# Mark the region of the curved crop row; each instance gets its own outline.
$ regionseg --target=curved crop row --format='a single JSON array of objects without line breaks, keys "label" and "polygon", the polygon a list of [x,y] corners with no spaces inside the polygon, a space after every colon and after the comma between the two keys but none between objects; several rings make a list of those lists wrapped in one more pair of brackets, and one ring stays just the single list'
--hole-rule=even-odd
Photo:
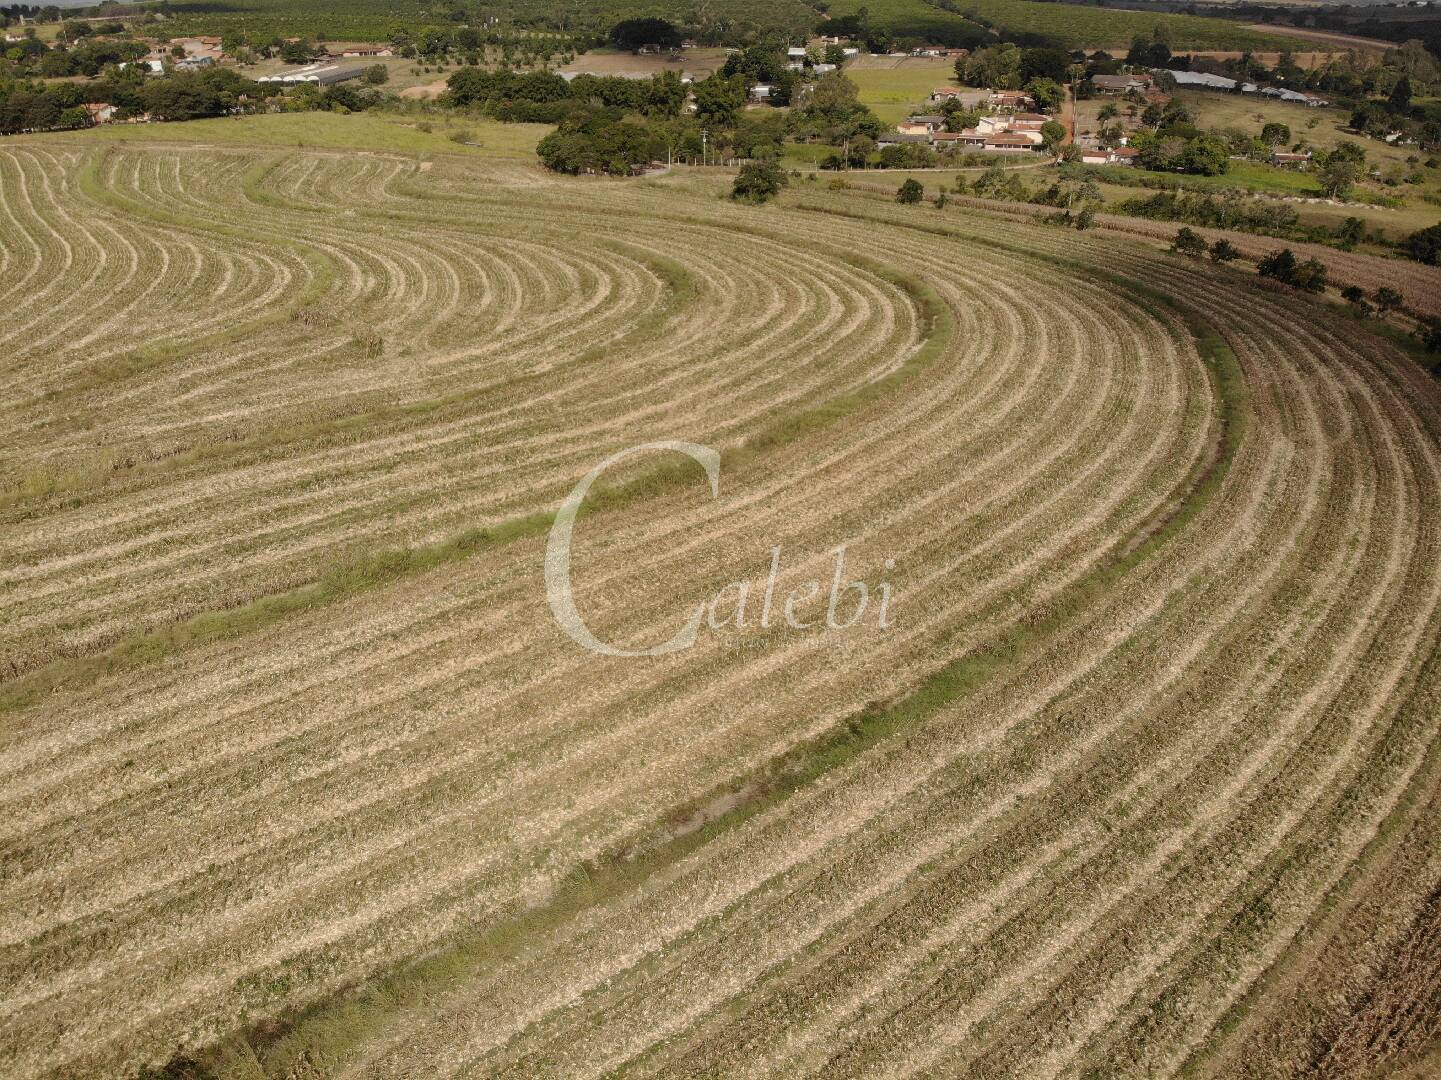
[{"label": "curved crop row", "polygon": [[[59,672],[48,693],[11,697],[0,747],[0,1060],[8,1076],[102,1072],[154,1063],[432,954],[467,976],[386,989],[353,1032],[324,1009],[246,1062],[274,1075],[580,1075],[1175,1074],[1267,1038],[1268,979],[1298,978],[1312,942],[1388,877],[1380,838],[1411,823],[1434,789],[1435,656],[1441,623],[1441,457],[1437,393],[1385,344],[1341,332],[1306,302],[1251,291],[1244,276],[1089,234],[817,192],[762,211],[711,198],[703,182],[543,184],[531,172],[365,156],[157,148],[82,158],[57,142],[0,150],[0,296],[48,295],[24,309],[47,364],[12,357],[0,375],[34,396],[0,409],[4,438],[34,479],[5,493],[0,584],[11,673]],[[352,554],[443,544],[467,529],[535,519],[608,453],[662,438],[720,447],[719,495],[694,476],[647,483],[581,518],[572,555],[577,602],[596,637],[636,648],[666,639],[700,603],[721,615],[688,651],[636,660],[585,653],[551,619],[538,529],[207,643],[105,671],[62,666],[188,617],[307,587]],[[827,630],[824,589],[798,604],[808,629],[735,617],[741,582],[757,604],[777,550],[776,595],[831,577],[839,548],[872,605],[846,629]],[[90,289],[117,313],[100,335],[70,300],[66,282]],[[493,947],[563,900],[573,905],[521,948]],[[826,759],[838,731],[892,731]],[[684,822],[698,804],[721,818],[699,834]],[[890,626],[875,618],[882,581],[893,591]],[[161,302],[152,343],[137,313]]]}]

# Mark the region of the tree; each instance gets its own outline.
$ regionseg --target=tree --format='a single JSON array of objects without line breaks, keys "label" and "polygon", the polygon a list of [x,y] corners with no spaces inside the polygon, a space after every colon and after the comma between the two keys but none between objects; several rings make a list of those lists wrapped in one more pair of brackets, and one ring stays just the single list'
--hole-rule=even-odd
[{"label": "tree", "polygon": [[1403,248],[1411,258],[1428,265],[1437,265],[1441,260],[1441,223],[1412,233],[1403,242]]},{"label": "tree", "polygon": [[1291,132],[1287,124],[1276,122],[1269,122],[1263,126],[1260,137],[1262,143],[1269,147],[1274,147],[1288,143],[1291,138]]},{"label": "tree", "polygon": [[1060,83],[1066,81],[1069,72],[1070,58],[1064,50],[1057,48],[1029,48],[1021,50],[1019,61],[1019,77],[1022,84],[1038,79],[1045,79]]},{"label": "tree", "polygon": [[896,201],[904,205],[913,205],[919,203],[923,197],[923,186],[913,178],[908,178],[900,186],[897,192]]},{"label": "tree", "polygon": [[1188,141],[1181,156],[1180,166],[1184,172],[1200,175],[1213,176],[1224,174],[1229,169],[1229,149],[1223,140],[1216,136],[1208,134],[1202,134]]},{"label": "tree", "polygon": [[1364,291],[1357,285],[1348,285],[1341,290],[1341,296],[1349,304],[1363,317],[1369,317],[1373,312],[1373,308],[1366,299]]},{"label": "tree", "polygon": [[1278,249],[1267,254],[1258,265],[1258,275],[1270,278],[1289,284],[1293,281],[1297,265],[1297,261],[1291,249]]},{"label": "tree", "polygon": [[[1119,115],[1119,108],[1112,102],[1108,102],[1102,106],[1097,115],[1098,121],[1103,124],[1115,118]],[[1152,122],[1158,122],[1160,115],[1158,110],[1156,121]]]},{"label": "tree", "polygon": [[1227,238],[1220,238],[1210,246],[1210,258],[1217,263],[1226,263],[1239,258],[1240,252]]},{"label": "tree", "polygon": [[1403,117],[1409,116],[1411,107],[1412,89],[1411,79],[1403,73],[1396,82],[1388,98],[1388,109],[1392,114]]},{"label": "tree", "polygon": [[1441,319],[1433,317],[1424,321],[1417,334],[1423,348],[1429,353],[1441,353]]},{"label": "tree", "polygon": [[285,43],[280,50],[280,58],[287,63],[298,64],[306,64],[314,58],[316,51],[315,46],[309,42],[302,39],[298,41]]},{"label": "tree", "polygon": [[1362,176],[1362,167],[1355,159],[1353,154],[1343,152],[1340,147],[1329,153],[1318,155],[1316,174],[1324,193],[1329,197],[1345,198]]},{"label": "tree", "polygon": [[1394,309],[1400,308],[1404,302],[1404,298],[1400,292],[1387,286],[1382,286],[1375,291],[1374,298],[1381,312],[1386,313]]},{"label": "tree", "polygon": [[1336,234],[1339,242],[1348,251],[1365,238],[1365,222],[1360,218],[1353,216],[1349,216],[1338,226]]},{"label": "tree", "polygon": [[727,127],[733,126],[745,103],[746,91],[743,76],[722,77],[718,74],[693,85],[696,108],[696,117],[701,123]]},{"label": "tree", "polygon": [[1324,266],[1315,258],[1311,258],[1298,265],[1289,283],[1302,290],[1319,293],[1324,291],[1327,285],[1327,272]]},{"label": "tree", "polygon": [[614,114],[597,111],[592,113],[577,112],[539,142],[536,152],[546,167],[556,171],[574,174],[585,172],[629,175],[664,152],[663,141],[641,123],[626,119],[614,120]]},{"label": "tree", "polygon": [[387,82],[389,78],[388,69],[384,64],[376,64],[366,68],[363,78],[366,84],[374,86],[383,84]]},{"label": "tree", "polygon": [[1049,152],[1055,153],[1066,137],[1067,131],[1063,124],[1053,120],[1049,120],[1044,123],[1040,131],[1043,144]]},{"label": "tree", "polygon": [[1207,251],[1207,245],[1203,237],[1188,227],[1184,226],[1178,230],[1171,247],[1172,251],[1194,258],[1204,255]]},{"label": "tree", "polygon": [[1094,209],[1090,206],[1086,206],[1080,211],[1075,220],[1075,226],[1077,230],[1082,231],[1088,230],[1093,226],[1095,213]]},{"label": "tree", "polygon": [[613,26],[608,37],[617,48],[632,51],[649,46],[664,48],[678,48],[682,41],[682,34],[671,22],[660,18],[641,18],[622,21]]},{"label": "tree", "polygon": [[753,161],[742,165],[734,183],[731,198],[760,205],[777,195],[789,180],[785,173],[776,163],[769,161]]},{"label": "tree", "polygon": [[1037,111],[1044,113],[1058,112],[1066,95],[1063,88],[1058,82],[1048,78],[1034,78],[1026,83],[1024,89],[1034,100]]},{"label": "tree", "polygon": [[1017,46],[1010,44],[999,44],[976,50],[968,57],[956,62],[956,69],[958,80],[967,85],[1000,89],[1017,89],[1021,84],[1020,73],[1021,51]]}]

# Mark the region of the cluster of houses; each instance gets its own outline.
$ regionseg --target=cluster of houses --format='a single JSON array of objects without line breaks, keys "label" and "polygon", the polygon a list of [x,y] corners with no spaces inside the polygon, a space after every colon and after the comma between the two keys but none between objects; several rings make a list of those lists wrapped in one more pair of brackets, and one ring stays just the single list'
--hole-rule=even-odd
[{"label": "cluster of houses", "polygon": [[1041,128],[1053,118],[1033,111],[1036,102],[1029,94],[1014,90],[969,90],[953,87],[938,87],[931,94],[931,102],[940,103],[954,100],[967,109],[989,107],[993,113],[979,118],[975,126],[956,132],[946,131],[946,117],[939,115],[913,115],[877,141],[880,146],[903,144],[922,144],[938,149],[958,149],[1007,153],[1026,153],[1040,150],[1044,141]]}]

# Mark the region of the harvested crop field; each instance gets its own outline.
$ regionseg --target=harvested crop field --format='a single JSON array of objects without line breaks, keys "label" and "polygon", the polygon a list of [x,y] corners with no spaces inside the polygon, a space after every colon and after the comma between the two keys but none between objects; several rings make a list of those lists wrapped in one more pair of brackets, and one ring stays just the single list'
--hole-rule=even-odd
[{"label": "harvested crop field", "polygon": [[[802,181],[766,208],[722,199],[725,179],[682,172],[644,181],[558,180],[521,159],[150,143],[107,147],[65,136],[0,145],[0,436],[10,481],[0,494],[0,710],[0,1075],[129,1075],[154,1066],[187,1076],[1369,1075],[1434,1053],[1441,965],[1441,388],[1408,355],[1320,304],[1119,236],[1061,230],[963,206],[941,211]],[[546,535],[567,491],[608,456],[662,439],[718,448],[719,487],[672,453],[628,458],[577,524],[570,564],[577,603],[596,638],[635,649],[663,641],[714,596],[761,595],[773,561],[778,598],[833,573],[891,590],[888,627],[873,613],[832,631],[823,590],[798,602],[796,623],[705,619],[692,648],[646,657],[599,655],[566,636],[547,603]]]}]

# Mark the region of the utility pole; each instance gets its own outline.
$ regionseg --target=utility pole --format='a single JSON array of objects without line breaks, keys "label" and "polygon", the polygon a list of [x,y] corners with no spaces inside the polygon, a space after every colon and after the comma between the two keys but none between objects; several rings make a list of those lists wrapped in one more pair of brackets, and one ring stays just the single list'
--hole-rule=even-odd
[{"label": "utility pole", "polygon": [[707,153],[708,131],[706,129],[702,129],[701,133],[702,137],[702,161],[703,167],[708,164]]}]

